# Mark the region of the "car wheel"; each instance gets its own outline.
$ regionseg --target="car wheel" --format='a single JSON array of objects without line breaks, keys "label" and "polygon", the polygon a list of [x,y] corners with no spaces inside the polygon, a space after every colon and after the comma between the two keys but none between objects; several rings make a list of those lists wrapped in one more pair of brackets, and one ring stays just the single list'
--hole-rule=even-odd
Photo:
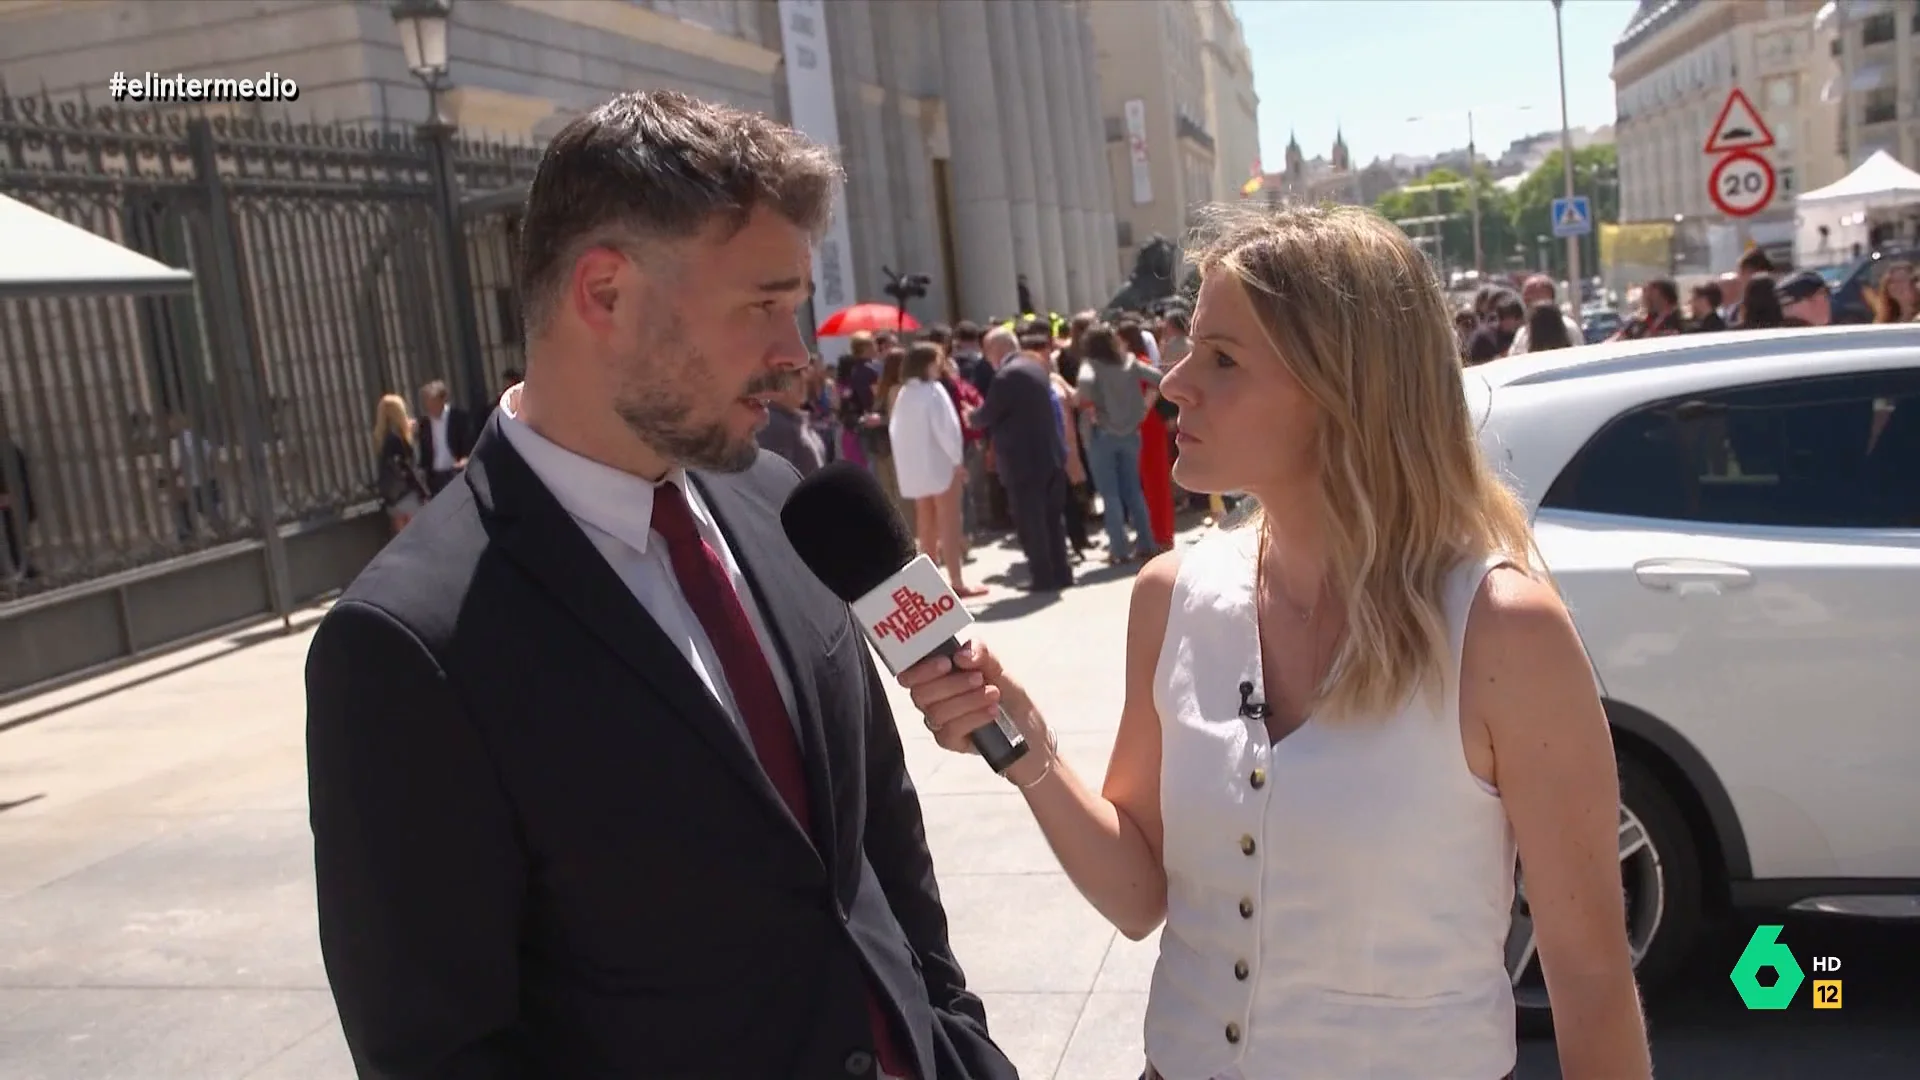
[{"label": "car wheel", "polygon": [[[1619,760],[1621,795],[1618,836],[1628,942],[1638,984],[1646,994],[1674,973],[1690,952],[1702,918],[1702,876],[1695,841],[1677,805],[1652,772],[1628,756]],[[1516,887],[1506,951],[1507,967],[1513,983],[1519,1033],[1526,1037],[1551,1032],[1551,1008],[1536,949],[1533,922],[1525,891],[1524,871],[1516,872]]]}]

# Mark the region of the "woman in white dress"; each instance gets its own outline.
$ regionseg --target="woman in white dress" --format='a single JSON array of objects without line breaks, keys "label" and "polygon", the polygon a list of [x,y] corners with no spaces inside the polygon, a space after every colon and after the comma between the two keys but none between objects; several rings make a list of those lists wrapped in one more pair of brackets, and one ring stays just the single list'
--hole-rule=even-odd
[{"label": "woman in white dress", "polygon": [[1261,507],[1253,521],[1152,559],[1135,581],[1126,649],[1124,707],[1103,786],[1089,786],[1058,756],[1041,712],[994,655],[977,645],[902,674],[938,743],[954,751],[1003,704],[1036,749],[1008,770],[1070,877],[1092,905],[1132,939],[1164,926],[1144,1024],[1148,1075],[1182,1080],[1498,1080],[1515,1066],[1515,1011],[1504,956],[1518,857],[1554,1014],[1562,1074],[1572,1080],[1648,1078],[1651,1068],[1626,937],[1616,844],[1618,787],[1608,727],[1581,643],[1552,585],[1537,573],[1525,511],[1482,458],[1464,395],[1446,301],[1428,263],[1399,230],[1365,209],[1222,210],[1217,238],[1194,254],[1202,275],[1190,354],[1165,375],[1161,391],[1180,408],[1177,480],[1190,491],[1246,491]]},{"label": "woman in white dress", "polygon": [[921,343],[909,347],[902,365],[902,384],[889,412],[888,433],[900,495],[913,503],[921,551],[943,555],[951,588],[963,599],[983,595],[987,590],[966,584],[963,574],[965,546],[961,502],[966,477],[962,427],[954,403],[939,378],[943,354],[937,344]]}]

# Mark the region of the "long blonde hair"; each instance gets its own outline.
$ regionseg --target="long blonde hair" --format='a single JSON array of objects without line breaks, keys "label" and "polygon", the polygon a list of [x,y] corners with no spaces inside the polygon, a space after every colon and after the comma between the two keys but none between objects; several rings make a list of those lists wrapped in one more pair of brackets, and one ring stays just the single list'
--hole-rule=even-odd
[{"label": "long blonde hair", "polygon": [[1523,506],[1483,459],[1464,393],[1452,316],[1432,267],[1399,229],[1371,211],[1351,206],[1263,211],[1224,207],[1214,209],[1208,237],[1189,254],[1204,275],[1230,274],[1243,285],[1269,342],[1319,408],[1320,504],[1327,534],[1330,581],[1346,611],[1348,631],[1315,704],[1317,712],[1354,717],[1382,716],[1404,704],[1418,690],[1439,691],[1451,666],[1451,646],[1444,606],[1447,581],[1461,561],[1501,553],[1531,571],[1532,538]]},{"label": "long blonde hair", "polygon": [[385,445],[385,439],[389,433],[397,434],[410,450],[414,446],[413,422],[405,399],[397,394],[386,394],[379,401],[376,412],[376,421],[372,436],[376,452]]}]

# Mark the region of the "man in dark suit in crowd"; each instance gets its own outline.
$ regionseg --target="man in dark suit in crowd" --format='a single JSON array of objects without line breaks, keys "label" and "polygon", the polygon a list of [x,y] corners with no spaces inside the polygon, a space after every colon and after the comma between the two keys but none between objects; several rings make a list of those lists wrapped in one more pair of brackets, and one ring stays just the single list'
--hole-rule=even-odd
[{"label": "man in dark suit in crowd", "polygon": [[829,151],[763,117],[661,91],[625,94],[569,124],[546,151],[526,198],[519,283],[528,329],[526,382],[506,394],[461,477],[377,557],[319,625],[307,660],[308,746],[321,945],[345,1034],[362,1078],[617,1078],[1013,1080],[955,960],[902,744],[875,666],[845,606],[813,578],[786,540],[776,514],[798,479],[790,465],[754,446],[767,398],[796,377],[809,359],[795,321],[810,292],[810,245],[826,222],[839,173]]},{"label": "man in dark suit in crowd", "polygon": [[1017,538],[1029,568],[1029,590],[1042,592],[1065,589],[1073,585],[1063,511],[1067,492],[1066,445],[1045,355],[1022,351],[1013,331],[998,326],[986,335],[983,347],[987,358],[996,370],[983,405],[972,414],[971,425],[986,431],[992,445],[996,472],[1005,490]]},{"label": "man in dark suit in crowd", "polygon": [[430,493],[436,495],[445,488],[465,465],[474,447],[478,433],[469,411],[451,405],[448,387],[444,381],[434,380],[421,388],[422,415],[416,440],[420,468],[427,475]]}]

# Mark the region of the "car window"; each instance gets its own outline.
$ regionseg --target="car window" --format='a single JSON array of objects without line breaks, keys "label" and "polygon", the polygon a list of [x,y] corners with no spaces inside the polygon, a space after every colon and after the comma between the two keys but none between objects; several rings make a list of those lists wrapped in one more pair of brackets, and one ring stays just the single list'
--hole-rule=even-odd
[{"label": "car window", "polygon": [[1622,415],[1601,429],[1569,464],[1549,490],[1541,506],[1700,523],[1842,528],[1920,528],[1920,370],[1895,370],[1755,385],[1651,403]]}]

